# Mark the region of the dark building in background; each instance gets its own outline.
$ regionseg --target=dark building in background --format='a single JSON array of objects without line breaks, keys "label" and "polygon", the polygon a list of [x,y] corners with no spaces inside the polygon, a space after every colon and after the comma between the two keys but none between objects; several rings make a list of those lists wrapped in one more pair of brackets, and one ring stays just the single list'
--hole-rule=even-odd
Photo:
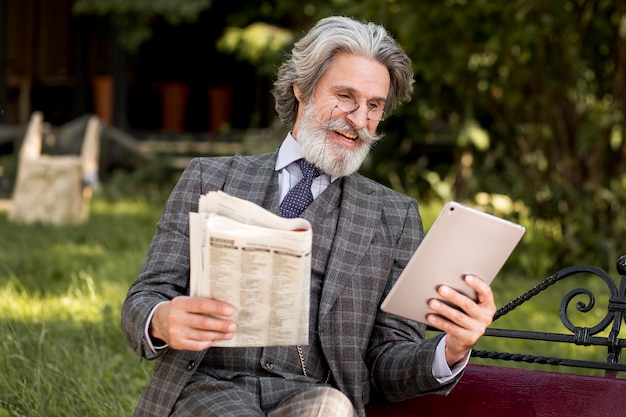
[{"label": "dark building in background", "polygon": [[274,117],[270,92],[271,80],[259,77],[252,66],[216,51],[215,42],[224,29],[225,2],[217,2],[194,23],[172,27],[156,18],[153,24],[154,36],[142,45],[136,53],[130,54],[117,42],[115,33],[106,19],[88,16],[74,16],[71,11],[71,0],[0,0],[0,58],[3,62],[0,76],[0,124],[25,124],[33,110],[42,111],[46,121],[57,125],[65,123],[86,113],[97,113],[107,123],[132,131],[171,131],[210,132],[268,126]]}]

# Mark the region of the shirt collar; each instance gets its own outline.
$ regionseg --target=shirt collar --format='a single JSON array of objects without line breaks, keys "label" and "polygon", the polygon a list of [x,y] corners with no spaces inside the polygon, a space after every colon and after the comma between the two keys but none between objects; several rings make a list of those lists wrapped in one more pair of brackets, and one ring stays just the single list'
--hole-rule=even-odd
[{"label": "shirt collar", "polygon": [[304,157],[300,146],[290,132],[289,132],[280,147],[278,152],[278,156],[276,161],[275,170],[279,171],[281,170],[290,164]]}]

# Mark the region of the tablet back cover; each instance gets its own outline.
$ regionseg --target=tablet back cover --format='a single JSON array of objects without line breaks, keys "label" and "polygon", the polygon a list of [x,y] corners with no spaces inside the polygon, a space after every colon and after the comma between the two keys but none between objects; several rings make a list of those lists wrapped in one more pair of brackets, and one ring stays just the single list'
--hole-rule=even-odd
[{"label": "tablet back cover", "polygon": [[493,280],[523,236],[526,230],[523,226],[460,204],[454,201],[446,204],[433,224],[392,289],[381,305],[383,311],[426,323],[426,315],[433,312],[427,305],[428,300],[439,297],[436,291],[440,285],[446,285],[476,300],[476,293],[463,282],[464,275],[471,274],[490,284]]}]

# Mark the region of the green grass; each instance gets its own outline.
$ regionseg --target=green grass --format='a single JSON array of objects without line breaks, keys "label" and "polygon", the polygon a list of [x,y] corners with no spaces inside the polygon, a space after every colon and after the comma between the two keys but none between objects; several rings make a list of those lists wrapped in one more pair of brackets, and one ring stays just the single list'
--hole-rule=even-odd
[{"label": "green grass", "polygon": [[[90,220],[84,225],[60,227],[39,225],[17,225],[7,220],[6,213],[0,213],[0,417],[9,416],[130,416],[152,371],[152,363],[145,361],[140,363],[122,336],[120,328],[120,309],[128,288],[138,272],[164,203],[161,199],[129,198],[109,193],[109,198],[97,193],[92,203]],[[558,298],[545,294],[496,323],[500,327],[562,331],[557,310],[563,291]],[[538,347],[536,343],[484,339],[480,343],[479,348],[549,355],[588,355],[563,346],[554,345]],[[538,283],[544,277],[522,276],[518,275],[502,275],[492,284],[498,305],[502,305]],[[430,225],[439,208],[422,206],[425,224]],[[599,291],[603,288],[593,279],[584,277],[582,284],[590,284]],[[607,355],[605,349],[591,355],[601,360]],[[514,366],[506,361],[503,366]]]},{"label": "green grass", "polygon": [[90,220],[85,225],[61,227],[38,225],[17,225],[8,221],[5,213],[0,213],[0,363],[0,416],[7,412],[12,416],[130,416],[151,371],[151,364],[144,362],[140,364],[122,336],[120,328],[120,309],[126,292],[140,267],[162,207],[162,202],[132,201],[111,202],[96,197],[92,207]]}]

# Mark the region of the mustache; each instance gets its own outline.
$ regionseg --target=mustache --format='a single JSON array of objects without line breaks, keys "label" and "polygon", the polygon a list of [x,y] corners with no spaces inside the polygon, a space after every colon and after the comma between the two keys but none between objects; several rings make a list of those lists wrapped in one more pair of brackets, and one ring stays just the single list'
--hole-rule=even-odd
[{"label": "mustache", "polygon": [[369,146],[373,146],[385,136],[381,133],[375,132],[371,133],[365,128],[359,129],[355,129],[347,122],[343,119],[330,119],[326,122],[322,123],[324,128],[328,130],[337,131],[354,132],[362,142]]}]

